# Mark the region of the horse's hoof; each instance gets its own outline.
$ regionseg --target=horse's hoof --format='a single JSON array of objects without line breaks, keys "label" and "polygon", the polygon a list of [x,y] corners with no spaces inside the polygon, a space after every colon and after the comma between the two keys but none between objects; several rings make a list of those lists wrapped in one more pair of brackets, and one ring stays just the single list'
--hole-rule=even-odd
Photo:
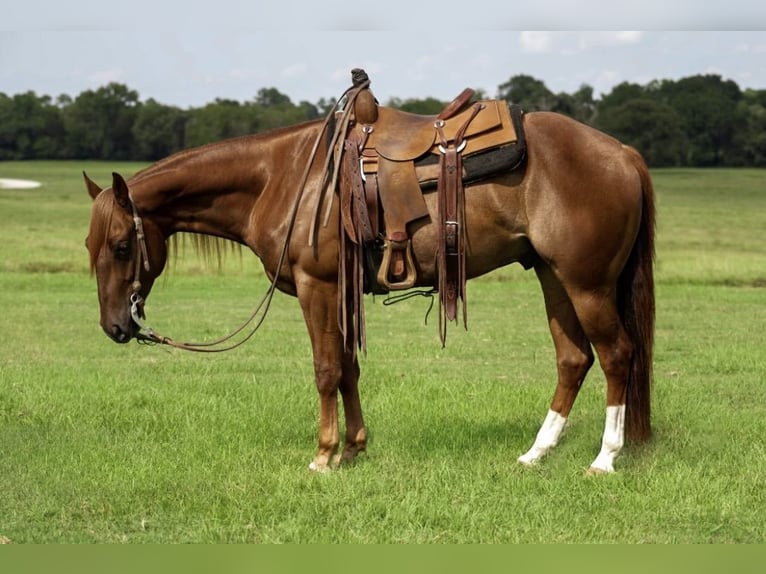
[{"label": "horse's hoof", "polygon": [[586,472],[586,476],[599,476],[606,475],[614,473],[614,468],[605,468],[590,466]]},{"label": "horse's hoof", "polygon": [[320,473],[326,473],[330,471],[331,467],[327,463],[319,462],[315,460],[310,463],[308,467],[310,471]]},{"label": "horse's hoof", "polygon": [[353,465],[358,459],[359,454],[366,451],[357,447],[346,447],[342,453],[342,454],[336,457],[336,461],[338,465],[345,466]]},{"label": "horse's hoof", "polygon": [[347,464],[353,461],[347,458],[348,453],[344,451],[343,455],[339,454],[334,455],[328,459],[326,456],[317,456],[309,465],[309,470],[314,472],[325,473],[339,468],[343,464]]},{"label": "horse's hoof", "polygon": [[535,457],[529,454],[530,453],[525,453],[517,458],[517,462],[519,462],[522,466],[527,467],[532,467],[537,466],[542,457]]}]

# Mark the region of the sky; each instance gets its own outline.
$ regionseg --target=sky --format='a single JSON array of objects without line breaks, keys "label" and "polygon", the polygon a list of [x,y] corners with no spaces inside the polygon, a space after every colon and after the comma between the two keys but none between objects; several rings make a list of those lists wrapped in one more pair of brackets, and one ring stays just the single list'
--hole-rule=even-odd
[{"label": "sky", "polygon": [[[766,23],[766,3],[735,0],[701,9],[698,0],[633,1],[618,9],[620,2],[540,0],[532,8],[514,9],[514,0],[486,0],[481,3],[442,1],[438,14],[429,9],[430,3],[393,0],[383,3],[293,0],[265,3],[224,0],[202,3],[174,0],[139,0],[111,5],[109,0],[69,0],[65,2],[30,0],[6,4],[0,24],[0,92],[11,95],[31,90],[42,96],[76,95],[117,81],[138,92],[141,101],[149,99],[184,108],[202,106],[218,98],[251,101],[261,88],[276,88],[296,103],[340,96],[350,84],[350,69],[361,66],[369,73],[374,93],[382,103],[393,97],[451,99],[466,87],[483,89],[489,97],[496,95],[499,85],[522,73],[542,80],[551,91],[572,93],[584,84],[592,86],[597,97],[624,81],[643,84],[656,79],[675,79],[698,74],[717,74],[735,81],[741,88],[766,89],[766,32],[751,29]],[[641,27],[645,31],[577,30],[584,27]],[[526,27],[555,29],[551,31],[521,31]]]}]

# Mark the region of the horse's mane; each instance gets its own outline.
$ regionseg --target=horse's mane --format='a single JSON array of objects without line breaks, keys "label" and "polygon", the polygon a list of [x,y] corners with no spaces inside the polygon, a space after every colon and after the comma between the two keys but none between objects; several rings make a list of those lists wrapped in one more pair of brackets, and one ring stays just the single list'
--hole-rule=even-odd
[{"label": "horse's mane", "polygon": [[[176,233],[168,239],[168,263],[178,258],[179,251],[183,252],[188,244],[207,267],[214,264],[220,269],[229,253],[241,253],[239,244],[219,237],[190,233]],[[111,190],[105,190],[96,197],[93,203],[88,236],[88,241],[90,256],[90,270],[91,276],[95,271],[95,266],[99,254],[106,244],[115,210],[121,210]]]},{"label": "horse's mane", "polygon": [[206,266],[210,266],[214,264],[220,271],[227,256],[232,253],[238,253],[241,257],[241,245],[230,240],[213,236],[191,233],[176,233],[169,238],[168,243],[168,264],[171,260],[175,261],[178,259],[179,251],[183,252],[186,248],[188,244]]},{"label": "horse's mane", "polygon": [[205,154],[217,148],[237,146],[245,146],[252,142],[282,136],[286,133],[301,131],[313,125],[318,125],[324,120],[320,119],[314,119],[261,132],[237,136],[204,144],[199,146],[179,151],[155,162],[134,174],[130,179],[134,181],[149,177],[158,172],[166,169],[174,163],[180,163],[193,156]]},{"label": "horse's mane", "polygon": [[[299,132],[313,125],[318,126],[323,120],[310,120],[304,122],[255,134],[249,134],[227,139],[180,151],[156,162],[135,173],[128,181],[129,185],[157,177],[192,158],[209,152],[224,146],[247,146],[251,141],[279,137],[289,132]],[[227,254],[234,252],[241,253],[239,244],[221,238],[190,233],[177,233],[168,239],[168,259],[177,259],[178,254],[189,244],[207,266],[214,263],[220,268]],[[111,190],[108,189],[98,195],[94,201],[90,224],[88,243],[90,247],[90,266],[91,274],[95,273],[95,265],[98,255],[106,243],[114,211],[120,209]]]}]

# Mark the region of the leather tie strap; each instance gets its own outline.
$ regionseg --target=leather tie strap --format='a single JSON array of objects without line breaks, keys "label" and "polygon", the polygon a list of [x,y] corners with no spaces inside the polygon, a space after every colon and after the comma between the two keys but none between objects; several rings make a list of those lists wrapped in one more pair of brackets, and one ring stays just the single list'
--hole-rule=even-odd
[{"label": "leather tie strap", "polygon": [[446,342],[446,329],[447,321],[457,321],[458,298],[463,301],[463,323],[467,329],[466,269],[466,254],[465,203],[463,182],[462,151],[465,146],[464,135],[469,125],[483,108],[483,104],[477,103],[473,107],[470,115],[456,133],[454,141],[448,142],[443,130],[444,122],[438,118],[434,125],[441,143],[440,173],[437,190],[438,200],[438,229],[439,245],[437,257],[439,298],[440,302],[440,337],[443,347]]}]

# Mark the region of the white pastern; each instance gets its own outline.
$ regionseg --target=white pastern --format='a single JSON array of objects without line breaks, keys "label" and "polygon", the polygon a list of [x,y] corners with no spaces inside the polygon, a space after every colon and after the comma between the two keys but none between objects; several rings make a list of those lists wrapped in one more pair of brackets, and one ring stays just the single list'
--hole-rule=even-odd
[{"label": "white pastern", "polygon": [[599,471],[609,473],[614,471],[614,461],[622,448],[624,443],[625,411],[625,405],[607,406],[605,428],[603,437],[601,450],[591,466],[591,470]]},{"label": "white pastern", "polygon": [[556,446],[566,423],[566,418],[554,411],[550,409],[541,427],[531,448],[517,459],[521,463],[527,465],[533,465],[543,458],[552,447]]}]

